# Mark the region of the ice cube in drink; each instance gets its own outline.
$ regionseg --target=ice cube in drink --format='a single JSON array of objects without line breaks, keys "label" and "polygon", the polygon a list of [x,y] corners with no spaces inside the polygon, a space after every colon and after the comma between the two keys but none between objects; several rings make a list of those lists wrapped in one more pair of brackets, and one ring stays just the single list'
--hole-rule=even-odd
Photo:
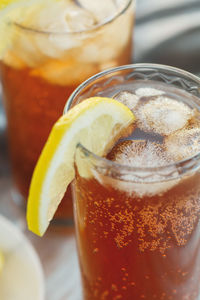
[{"label": "ice cube in drink", "polygon": [[200,151],[200,134],[199,127],[200,113],[198,105],[200,99],[178,88],[163,83],[141,80],[136,80],[128,83],[124,83],[120,83],[113,87],[104,88],[102,95],[112,96],[132,109],[136,117],[136,123],[131,135],[118,141],[106,157],[110,162],[92,157],[82,151],[82,156],[92,175],[89,179],[80,174],[77,164],[76,182],[74,187],[77,234],[77,239],[85,300],[104,299],[122,299],[131,300],[135,299],[178,300],[197,300],[200,292],[200,254],[199,247],[200,185],[199,160],[185,160],[191,156],[195,157]]}]

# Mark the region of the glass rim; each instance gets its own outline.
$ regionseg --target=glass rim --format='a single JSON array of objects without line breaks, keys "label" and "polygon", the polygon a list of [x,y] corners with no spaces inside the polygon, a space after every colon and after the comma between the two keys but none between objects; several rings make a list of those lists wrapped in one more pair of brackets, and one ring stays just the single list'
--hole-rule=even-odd
[{"label": "glass rim", "polygon": [[34,28],[28,27],[22,24],[14,22],[13,24],[18,28],[25,31],[32,33],[38,34],[49,35],[72,35],[88,33],[92,32],[101,28],[106,25],[111,23],[117,19],[119,17],[126,12],[132,3],[133,2],[137,1],[135,0],[127,0],[127,2],[125,6],[115,15],[107,19],[102,23],[100,23],[96,25],[91,28],[85,30],[69,31],[56,31],[42,30]]},{"label": "glass rim", "polygon": [[[92,158],[97,161],[101,162],[109,167],[113,168],[118,169],[122,172],[138,172],[142,171],[151,172],[155,172],[160,171],[171,168],[175,168],[179,170],[184,169],[184,173],[194,165],[198,160],[200,164],[200,151],[193,155],[182,160],[175,162],[166,164],[162,166],[154,167],[136,167],[118,163],[97,155],[92,152],[80,143],[75,146],[81,149],[85,156]],[[131,64],[117,67],[106,70],[94,75],[85,81],[76,88],[69,98],[64,108],[64,114],[69,110],[72,103],[74,99],[79,93],[84,88],[88,85],[92,83],[96,80],[101,78],[107,75],[120,71],[135,69],[150,69],[170,71],[181,74],[193,80],[197,84],[199,85],[198,89],[200,90],[200,78],[187,71],[174,67],[166,65],[159,64],[145,63],[140,63],[136,64]]]}]

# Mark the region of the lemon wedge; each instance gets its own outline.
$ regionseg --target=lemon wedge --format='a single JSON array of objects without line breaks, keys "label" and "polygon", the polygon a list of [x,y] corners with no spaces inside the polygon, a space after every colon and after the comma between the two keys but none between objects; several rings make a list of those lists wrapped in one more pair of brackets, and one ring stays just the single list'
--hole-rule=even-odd
[{"label": "lemon wedge", "polygon": [[0,274],[3,269],[4,263],[4,256],[2,252],[0,250]]},{"label": "lemon wedge", "polygon": [[93,97],[82,102],[72,108],[56,122],[44,147],[33,174],[29,194],[27,208],[27,221],[29,230],[41,236],[44,234],[66,190],[69,183],[73,180],[75,175],[74,166],[74,156],[77,144],[80,143],[88,149],[98,155],[103,155],[108,145],[126,128],[134,121],[134,115],[126,106],[113,99],[97,97]]}]

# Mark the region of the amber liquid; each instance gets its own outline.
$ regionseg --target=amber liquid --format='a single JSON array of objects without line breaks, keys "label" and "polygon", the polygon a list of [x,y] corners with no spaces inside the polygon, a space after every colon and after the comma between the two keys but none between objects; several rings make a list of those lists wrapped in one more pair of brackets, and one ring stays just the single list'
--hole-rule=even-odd
[{"label": "amber liquid", "polygon": [[[65,87],[50,84],[44,80],[38,77],[34,77],[30,75],[30,69],[17,70],[2,64],[2,79],[4,95],[4,103],[7,117],[9,146],[13,178],[15,185],[22,196],[27,199],[31,177],[37,160],[46,141],[52,127],[55,122],[63,113],[63,109],[67,99],[72,91],[74,90],[75,86]],[[72,208],[71,199],[67,199],[62,203],[63,207],[58,213],[59,217],[66,214],[72,215]],[[68,206],[68,200],[70,203]]]},{"label": "amber liquid", "polygon": [[[9,145],[10,151],[11,164],[14,182],[18,190],[23,197],[27,199],[31,177],[36,163],[53,125],[59,117],[63,114],[63,110],[67,100],[70,95],[79,83],[63,86],[50,83],[43,79],[32,75],[33,70],[28,68],[19,70],[8,66],[4,63],[0,64],[2,84],[3,84],[4,102],[7,117]],[[56,215],[61,218],[72,217],[72,200],[70,188],[68,189],[65,198],[61,203]],[[129,42],[123,51],[113,62],[114,66],[130,63],[131,59],[131,35]],[[97,65],[97,72],[101,71]],[[82,73],[82,78],[84,77]]]},{"label": "amber liquid", "polygon": [[[138,198],[133,192],[131,196],[125,191],[121,191],[108,184],[105,177],[105,185],[98,182],[95,178],[87,179],[82,178],[77,174],[75,186],[75,207],[77,227],[77,237],[84,293],[84,300],[112,300],[136,300],[140,299],[155,300],[197,300],[200,292],[200,231],[199,227],[200,205],[200,175],[198,172],[186,179],[182,178],[176,186],[161,195]],[[118,181],[113,185],[117,187]]]}]

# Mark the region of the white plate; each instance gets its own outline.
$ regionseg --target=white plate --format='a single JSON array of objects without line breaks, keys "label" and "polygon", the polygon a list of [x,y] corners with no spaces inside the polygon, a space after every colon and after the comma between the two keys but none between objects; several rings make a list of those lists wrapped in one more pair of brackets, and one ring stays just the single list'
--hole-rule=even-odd
[{"label": "white plate", "polygon": [[0,276],[0,300],[44,300],[44,281],[43,274],[40,262],[38,257],[35,251],[31,245],[22,233],[9,221],[4,217],[0,215],[0,250],[4,252],[5,258],[5,262],[3,270]]}]

